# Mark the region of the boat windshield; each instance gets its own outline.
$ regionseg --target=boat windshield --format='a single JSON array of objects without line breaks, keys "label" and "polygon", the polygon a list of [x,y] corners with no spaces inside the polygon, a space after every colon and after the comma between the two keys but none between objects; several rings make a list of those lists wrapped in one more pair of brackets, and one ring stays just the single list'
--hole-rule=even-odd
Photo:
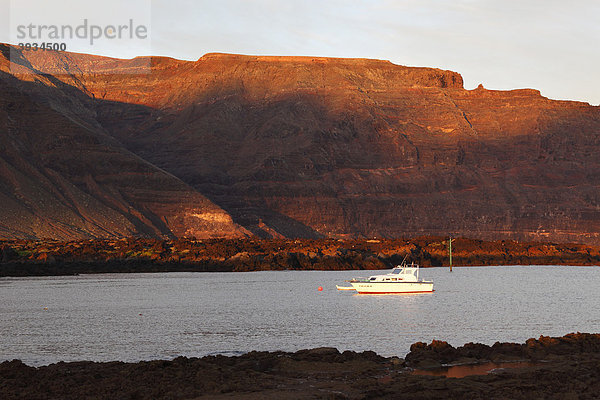
[{"label": "boat windshield", "polygon": [[394,268],[391,273],[394,274],[399,274],[401,273],[401,269],[399,268]]}]

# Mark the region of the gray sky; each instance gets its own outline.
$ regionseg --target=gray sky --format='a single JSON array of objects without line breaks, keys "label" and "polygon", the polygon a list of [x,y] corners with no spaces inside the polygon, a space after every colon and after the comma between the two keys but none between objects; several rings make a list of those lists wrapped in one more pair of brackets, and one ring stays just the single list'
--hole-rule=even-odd
[{"label": "gray sky", "polygon": [[[267,55],[300,55],[388,59],[396,64],[435,67],[457,71],[463,75],[466,88],[471,89],[481,83],[489,89],[537,88],[549,98],[587,101],[596,105],[600,103],[600,75],[597,71],[600,61],[600,0],[451,0],[303,0],[210,0],[151,0],[151,46],[143,48],[111,46],[98,46],[86,52],[123,57],[152,54],[194,60],[209,52],[220,52]],[[65,1],[48,2],[56,8]],[[77,4],[93,4],[80,0]],[[69,10],[61,10],[63,18]],[[4,33],[3,41],[9,41]]]}]

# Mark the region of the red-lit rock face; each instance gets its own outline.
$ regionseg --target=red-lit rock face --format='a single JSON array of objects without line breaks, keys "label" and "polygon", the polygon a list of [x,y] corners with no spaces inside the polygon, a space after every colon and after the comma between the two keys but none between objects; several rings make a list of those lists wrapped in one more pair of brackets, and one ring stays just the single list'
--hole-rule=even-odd
[{"label": "red-lit rock face", "polygon": [[[18,81],[3,73],[3,82],[27,94],[32,101],[47,104],[51,111],[103,134],[110,149],[136,154],[149,166],[184,185],[195,196],[206,196],[252,233],[267,236],[410,236],[453,233],[480,238],[542,239],[596,243],[600,229],[600,155],[600,109],[583,103],[548,100],[534,90],[492,91],[484,89],[464,90],[460,74],[436,69],[404,67],[377,60],[298,57],[263,57],[209,54],[194,62],[152,57],[152,74],[122,74],[140,69],[147,59],[117,60],[81,55],[32,52],[23,55],[32,65],[55,69],[55,74],[31,85],[31,76],[17,74]],[[158,217],[170,212],[169,222],[182,215],[159,195],[152,203]],[[194,225],[191,211],[179,220],[182,227],[176,234]],[[151,181],[143,187],[157,191],[160,185]],[[116,176],[127,176],[123,168],[117,168]],[[38,128],[46,116],[34,124]],[[109,74],[92,73],[100,69]],[[147,199],[143,191],[137,198]],[[71,74],[64,74],[66,64]]]},{"label": "red-lit rock face", "polygon": [[132,236],[141,235],[155,236],[238,237],[247,234],[244,229],[233,223],[229,214],[180,180],[128,151],[116,140],[105,133],[103,128],[94,120],[94,108],[87,97],[71,87],[61,87],[61,82],[54,77],[35,74],[24,75],[20,81],[6,73],[7,62],[5,58],[0,65],[0,238],[50,238],[66,240],[93,237]]}]

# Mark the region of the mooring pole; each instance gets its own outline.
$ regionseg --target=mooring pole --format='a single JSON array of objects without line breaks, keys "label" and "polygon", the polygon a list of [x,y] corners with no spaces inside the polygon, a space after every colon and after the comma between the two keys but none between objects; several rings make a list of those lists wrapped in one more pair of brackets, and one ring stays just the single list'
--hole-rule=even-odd
[{"label": "mooring pole", "polygon": [[448,242],[449,244],[449,267],[451,273],[452,271],[452,241],[453,241],[452,237],[450,237]]}]

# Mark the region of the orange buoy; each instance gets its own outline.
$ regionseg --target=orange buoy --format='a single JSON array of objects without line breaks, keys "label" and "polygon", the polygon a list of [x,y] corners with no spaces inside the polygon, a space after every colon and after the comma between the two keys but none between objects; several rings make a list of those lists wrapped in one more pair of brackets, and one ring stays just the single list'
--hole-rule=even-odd
[{"label": "orange buoy", "polygon": [[319,286],[318,289],[318,291],[323,291],[323,287],[321,286]]}]

